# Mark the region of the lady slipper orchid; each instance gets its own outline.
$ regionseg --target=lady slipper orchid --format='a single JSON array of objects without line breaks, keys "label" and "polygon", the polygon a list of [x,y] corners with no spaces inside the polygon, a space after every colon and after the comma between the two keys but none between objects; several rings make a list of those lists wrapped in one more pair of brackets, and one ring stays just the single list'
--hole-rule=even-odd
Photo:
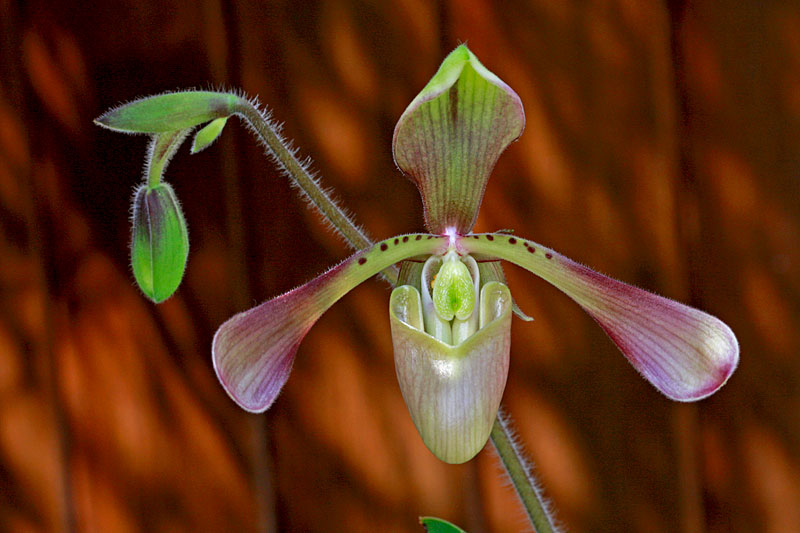
[{"label": "lady slipper orchid", "polygon": [[728,326],[711,315],[599,274],[541,245],[508,233],[471,234],[488,177],[502,151],[522,133],[525,114],[518,94],[480,63],[464,44],[447,56],[437,73],[402,114],[394,132],[393,147],[396,164],[418,187],[424,204],[427,233],[400,235],[371,245],[306,284],[229,319],[218,329],[213,342],[213,362],[218,378],[232,399],[247,411],[262,412],[271,406],[288,378],[299,343],[320,316],[355,286],[393,265],[401,263],[399,282],[389,298],[389,312],[397,377],[412,418],[425,444],[437,457],[449,463],[462,463],[474,457],[487,442],[500,402],[508,374],[512,299],[498,262],[503,259],[527,269],[562,290],[594,318],[643,377],[673,401],[696,401],[713,393],[725,383],[738,364],[738,342]]}]

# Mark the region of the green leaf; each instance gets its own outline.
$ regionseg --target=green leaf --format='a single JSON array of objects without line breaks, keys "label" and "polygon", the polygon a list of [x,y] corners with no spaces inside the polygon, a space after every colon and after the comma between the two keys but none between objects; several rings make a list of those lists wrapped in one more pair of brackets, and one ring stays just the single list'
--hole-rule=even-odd
[{"label": "green leaf", "polygon": [[193,154],[205,149],[213,143],[219,136],[223,130],[229,117],[223,117],[212,121],[196,133],[191,149],[191,153]]},{"label": "green leaf", "polygon": [[191,128],[204,123],[231,115],[234,107],[241,98],[234,94],[205,91],[184,91],[148,97],[131,102],[110,110],[96,119],[95,124],[117,131],[132,133],[162,133]]},{"label": "green leaf", "polygon": [[133,209],[133,221],[131,245],[131,263],[135,279],[142,292],[155,303],[160,303],[169,298],[177,289],[183,277],[188,257],[189,246],[187,225],[177,199],[171,186],[164,181],[152,188],[144,184],[138,188],[134,196]]},{"label": "green leaf", "polygon": [[498,158],[508,145],[521,135],[525,121],[523,107],[517,94],[493,73],[486,69],[465,45],[461,45],[446,58],[436,74],[402,114],[395,128],[393,140],[393,151],[396,164],[417,185],[423,200],[427,227],[433,233],[443,234],[447,228],[454,228],[458,234],[467,235],[474,225],[488,178]]},{"label": "green leaf", "polygon": [[428,533],[466,533],[466,531],[451,523],[442,519],[433,517],[420,517],[419,521]]}]

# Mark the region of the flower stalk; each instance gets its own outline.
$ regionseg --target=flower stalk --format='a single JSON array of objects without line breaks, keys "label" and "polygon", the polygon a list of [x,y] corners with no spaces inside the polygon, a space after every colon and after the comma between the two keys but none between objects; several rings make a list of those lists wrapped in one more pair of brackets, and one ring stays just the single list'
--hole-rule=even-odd
[{"label": "flower stalk", "polygon": [[531,464],[525,459],[520,446],[513,436],[511,425],[510,416],[501,408],[493,425],[490,437],[493,445],[531,522],[537,533],[553,533],[558,531],[542,492],[532,472]]}]

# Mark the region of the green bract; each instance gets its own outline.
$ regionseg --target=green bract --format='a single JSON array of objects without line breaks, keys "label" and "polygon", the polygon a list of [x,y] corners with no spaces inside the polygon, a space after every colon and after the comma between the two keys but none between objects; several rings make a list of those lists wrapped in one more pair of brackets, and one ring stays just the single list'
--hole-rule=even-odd
[{"label": "green bract", "polygon": [[191,153],[196,153],[210,146],[219,136],[222,132],[229,117],[222,117],[212,121],[197,132],[194,139],[191,149]]},{"label": "green bract", "polygon": [[229,116],[240,99],[237,95],[205,91],[184,91],[153,96],[134,101],[110,110],[96,119],[95,123],[113,130],[131,133],[164,133],[191,128],[216,119]]},{"label": "green bract", "polygon": [[163,181],[151,189],[146,185],[139,186],[134,196],[132,218],[131,263],[135,279],[142,292],[155,303],[161,303],[172,295],[177,289],[183,276],[188,257],[189,246],[187,226],[178,201],[171,186]]}]

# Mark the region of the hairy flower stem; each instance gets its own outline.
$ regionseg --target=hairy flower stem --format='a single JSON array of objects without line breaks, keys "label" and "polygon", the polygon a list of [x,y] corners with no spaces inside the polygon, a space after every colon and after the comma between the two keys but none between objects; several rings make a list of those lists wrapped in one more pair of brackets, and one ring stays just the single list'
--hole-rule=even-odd
[{"label": "hairy flower stem", "polygon": [[[321,186],[308,170],[308,163],[298,160],[296,152],[281,136],[273,120],[252,102],[241,97],[232,110],[247,121],[286,175],[304,192],[310,202],[352,247],[357,250],[369,247],[373,243],[365,232],[354,223]],[[392,266],[381,273],[394,286],[398,280],[398,267]]]},{"label": "hairy flower stem", "polygon": [[493,444],[537,533],[552,533],[558,531],[550,514],[541,490],[531,471],[530,466],[523,457],[521,448],[518,442],[513,438],[509,417],[501,407],[494,424],[490,436]]}]

